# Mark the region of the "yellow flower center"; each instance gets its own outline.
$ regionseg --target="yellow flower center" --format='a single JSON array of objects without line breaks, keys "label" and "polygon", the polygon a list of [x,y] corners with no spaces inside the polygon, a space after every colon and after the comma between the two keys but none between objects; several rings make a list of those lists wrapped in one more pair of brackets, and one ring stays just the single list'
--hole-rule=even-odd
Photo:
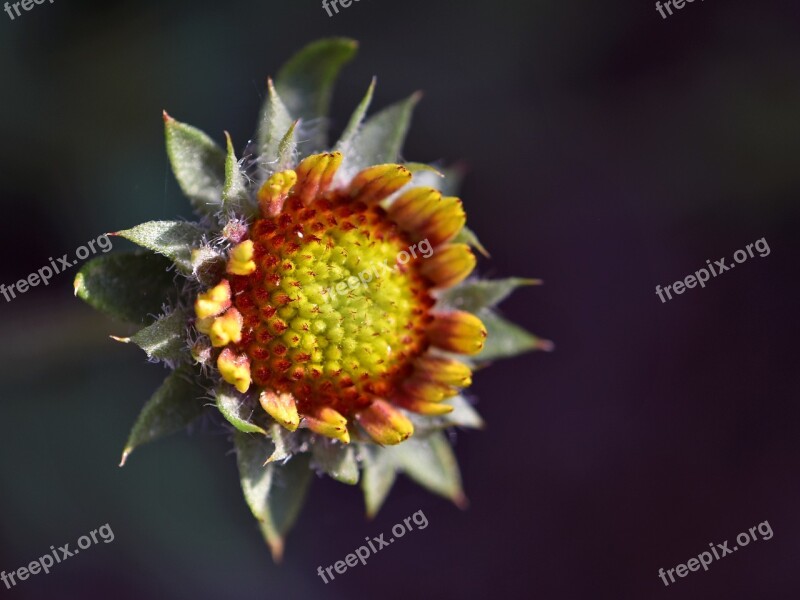
[{"label": "yellow flower center", "polygon": [[429,293],[429,284],[419,271],[421,260],[429,255],[424,241],[414,245],[378,205],[370,206],[335,193],[307,208],[299,199],[289,198],[278,216],[256,220],[250,229],[250,239],[232,252],[228,269],[233,305],[244,319],[240,339],[231,348],[235,354],[245,353],[249,359],[253,383],[265,389],[292,393],[302,414],[327,405],[348,416],[370,404],[375,398],[386,397],[411,370],[411,362],[428,348],[424,328],[432,319],[427,312],[434,302]]}]

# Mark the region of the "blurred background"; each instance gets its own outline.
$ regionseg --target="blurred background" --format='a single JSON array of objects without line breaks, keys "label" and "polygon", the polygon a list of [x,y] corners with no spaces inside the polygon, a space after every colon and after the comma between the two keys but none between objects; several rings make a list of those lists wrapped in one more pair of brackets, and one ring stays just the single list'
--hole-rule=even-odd
[{"label": "blurred background", "polygon": [[[409,161],[464,161],[470,169],[462,190],[471,225],[493,256],[479,265],[482,275],[542,277],[547,285],[521,291],[504,304],[504,315],[556,343],[556,352],[523,356],[479,373],[472,391],[489,428],[453,436],[471,506],[464,512],[401,479],[375,522],[366,521],[359,490],[319,478],[288,544],[284,565],[274,565],[241,495],[230,438],[207,424],[141,449],[119,470],[118,457],[135,415],[167,373],[132,346],[115,345],[107,335],[129,332],[72,297],[73,270],[0,306],[0,570],[12,571],[108,522],[116,538],[0,594],[10,598],[259,598],[792,598],[800,595],[800,408],[798,404],[798,232],[800,228],[800,4],[787,0],[694,2],[663,21],[650,1],[512,0],[501,3],[409,0],[394,3],[363,0],[329,18],[318,1],[156,2],[96,3],[59,1],[36,6],[13,21],[0,12],[0,206],[5,224],[0,239],[0,282],[10,284],[100,235],[148,220],[191,216],[164,154],[161,109],[222,139],[228,129],[240,150],[252,134],[266,79],[298,48],[320,36],[345,35],[361,40],[360,56],[344,72],[333,103],[333,131],[339,133],[374,73],[379,76],[375,109],[420,89],[424,91],[404,153]],[[333,563],[419,509],[431,523],[325,586],[315,570]],[[775,534],[665,588],[657,574],[767,519]],[[653,291],[764,237],[772,250],[662,305]]]}]

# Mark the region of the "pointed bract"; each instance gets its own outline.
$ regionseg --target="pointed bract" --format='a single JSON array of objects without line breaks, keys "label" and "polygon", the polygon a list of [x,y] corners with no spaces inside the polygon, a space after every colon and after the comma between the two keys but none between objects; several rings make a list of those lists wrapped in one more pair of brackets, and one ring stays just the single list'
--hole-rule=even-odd
[{"label": "pointed bract", "polygon": [[274,451],[274,445],[267,437],[236,432],[234,438],[241,483],[245,499],[253,514],[259,522],[262,533],[271,549],[274,561],[280,562],[283,554],[285,536],[296,521],[305,499],[312,475],[307,454],[294,455],[287,463],[272,462],[263,466],[264,456],[268,456]]},{"label": "pointed bract", "polygon": [[171,262],[164,257],[148,252],[138,251],[134,252],[112,254],[96,257],[89,261],[80,269],[73,282],[74,294],[95,308],[117,319],[143,325],[153,321],[153,315],[161,314],[163,303],[176,303],[178,292],[174,273],[170,272]]},{"label": "pointed bract", "polygon": [[376,78],[373,78],[364,97],[357,107],[350,119],[341,137],[334,148],[346,156],[350,154],[351,150],[351,143],[358,133],[372,100],[376,84]]},{"label": "pointed bract", "polygon": [[268,96],[262,108],[256,137],[257,145],[260,156],[260,166],[268,175],[280,169],[278,165],[280,157],[280,147],[286,133],[294,128],[295,119],[291,115],[276,90],[272,79],[268,79],[267,85],[268,91]]},{"label": "pointed bract", "polygon": [[226,148],[225,177],[222,194],[222,211],[240,214],[250,217],[255,215],[254,207],[251,202],[248,190],[248,181],[241,169],[234,150],[230,134],[226,130]]},{"label": "pointed bract", "polygon": [[214,217],[222,207],[222,195],[225,179],[225,166],[226,154],[208,135],[196,128],[176,120],[164,112],[165,131],[167,150],[174,174],[184,194],[191,202],[195,210],[202,215]]},{"label": "pointed bract", "polygon": [[159,318],[150,325],[128,338],[119,338],[112,336],[115,340],[127,343],[132,342],[144,350],[148,358],[167,361],[175,363],[186,356],[186,338],[187,314],[181,309],[176,309],[169,314]]},{"label": "pointed bract", "polygon": [[187,369],[180,369],[172,372],[153,395],[141,411],[131,431],[122,456],[120,466],[124,466],[130,453],[139,446],[184,429],[202,413],[204,390]]},{"label": "pointed bract", "polygon": [[109,235],[119,236],[164,256],[172,260],[183,273],[192,273],[191,250],[201,244],[204,236],[203,231],[193,223],[178,221],[153,221],[144,223],[130,229],[119,231]]},{"label": "pointed bract", "polygon": [[321,150],[327,145],[327,119],[334,83],[342,67],[355,56],[358,46],[357,41],[346,38],[328,38],[311,43],[290,58],[279,72],[276,78],[275,85],[289,112],[295,119],[301,119],[306,123],[309,152]]},{"label": "pointed bract", "polygon": [[397,162],[410,125],[413,109],[420,99],[422,94],[416,93],[407,99],[386,108],[373,116],[366,121],[352,141],[345,165],[348,173],[352,174],[369,166],[376,164]]}]

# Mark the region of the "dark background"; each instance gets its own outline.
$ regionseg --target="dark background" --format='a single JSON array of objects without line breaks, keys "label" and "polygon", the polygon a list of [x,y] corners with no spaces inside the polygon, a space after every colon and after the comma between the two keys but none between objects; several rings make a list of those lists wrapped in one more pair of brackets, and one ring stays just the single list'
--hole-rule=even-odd
[{"label": "dark background", "polygon": [[[0,282],[11,283],[104,232],[190,213],[167,166],[160,110],[221,138],[227,128],[240,149],[252,133],[266,78],[297,48],[323,35],[347,35],[361,40],[360,56],[343,74],[333,106],[333,130],[339,132],[374,73],[379,76],[375,108],[424,89],[404,154],[410,160],[464,160],[471,168],[462,191],[471,224],[493,255],[479,266],[483,275],[543,277],[547,285],[518,292],[505,306],[505,315],[557,343],[555,353],[520,356],[479,373],[472,391],[489,426],[484,432],[458,432],[455,441],[471,506],[463,512],[401,479],[376,521],[366,522],[359,490],[326,480],[316,481],[281,566],[274,565],[241,496],[230,439],[208,425],[139,450],[122,470],[116,466],[129,426],[165,373],[134,347],[115,345],[106,335],[127,331],[71,297],[72,271],[0,307],[0,569],[10,571],[108,522],[116,538],[0,594],[10,598],[351,598],[797,598],[800,594],[800,453],[798,393],[797,252],[800,180],[800,8],[796,1],[697,1],[663,21],[650,2],[574,0],[483,2],[362,0],[330,19],[316,0],[158,3],[153,0],[101,5],[55,0],[11,21],[0,12],[0,210]],[[420,509],[431,523],[325,586],[315,573]],[[664,588],[657,574],[767,519],[775,535]],[[763,237],[772,250],[663,305],[653,291]]]}]

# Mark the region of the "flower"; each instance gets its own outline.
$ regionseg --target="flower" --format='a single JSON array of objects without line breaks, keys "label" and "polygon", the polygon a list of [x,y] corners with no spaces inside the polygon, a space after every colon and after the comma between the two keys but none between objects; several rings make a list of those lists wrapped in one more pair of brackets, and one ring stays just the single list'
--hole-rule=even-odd
[{"label": "flower", "polygon": [[377,513],[399,471],[462,506],[465,501],[455,458],[443,430],[454,426],[480,428],[483,422],[461,392],[471,385],[473,366],[532,349],[549,349],[553,346],[501,318],[493,307],[518,287],[539,282],[517,278],[489,281],[470,277],[477,263],[472,247],[486,253],[467,227],[462,201],[452,194],[459,174],[416,163],[396,162],[418,94],[365,120],[374,88],[374,80],[334,148],[326,149],[325,119],[334,78],[355,53],[355,42],[338,38],[314,42],[291,59],[269,86],[256,137],[238,160],[229,134],[224,151],[206,134],[164,113],[167,148],[176,179],[198,214],[198,222],[154,221],[114,233],[139,245],[143,251],[97,257],[76,276],[75,293],[97,309],[146,326],[132,336],[113,339],[138,344],[152,360],[165,362],[173,371],[142,410],[124,450],[122,465],[135,447],[187,426],[209,409],[207,399],[210,394],[216,411],[232,428],[244,494],[277,560],[282,554],[285,535],[295,520],[314,470],[351,485],[361,481],[369,515]]}]

